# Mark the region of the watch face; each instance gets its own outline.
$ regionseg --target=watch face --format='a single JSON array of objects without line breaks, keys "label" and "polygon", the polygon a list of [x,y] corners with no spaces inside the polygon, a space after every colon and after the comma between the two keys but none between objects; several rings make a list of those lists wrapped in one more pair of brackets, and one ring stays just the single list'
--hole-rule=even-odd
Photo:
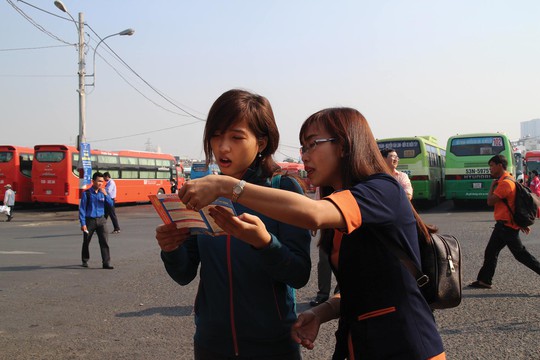
[{"label": "watch face", "polygon": [[236,185],[233,190],[234,193],[236,194],[240,194],[242,190],[242,188],[238,185]]}]

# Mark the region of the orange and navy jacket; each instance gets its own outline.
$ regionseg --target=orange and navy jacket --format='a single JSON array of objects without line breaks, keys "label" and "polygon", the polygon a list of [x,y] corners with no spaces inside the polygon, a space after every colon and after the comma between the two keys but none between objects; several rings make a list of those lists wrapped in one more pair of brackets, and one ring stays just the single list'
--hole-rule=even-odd
[{"label": "orange and navy jacket", "polygon": [[[505,226],[515,229],[520,229],[520,227],[514,223],[512,215],[508,207],[510,207],[514,212],[515,204],[516,186],[512,176],[509,172],[505,172],[497,181],[497,185],[493,193],[495,195],[501,199],[501,201],[496,202],[494,206],[494,220],[503,222]],[[504,202],[508,202],[508,206]]]},{"label": "orange and navy jacket", "polygon": [[385,174],[375,174],[347,189],[333,194],[325,199],[333,202],[346,219],[346,228],[335,231],[330,260],[340,287],[341,303],[340,308],[341,314],[337,336],[335,359],[419,359],[444,358],[444,349],[431,310],[422,295],[414,278],[394,254],[385,247],[380,238],[385,237],[399,244],[420,268],[420,257],[416,224],[411,205],[403,189],[392,176]]},{"label": "orange and navy jacket", "polygon": [[[161,256],[168,274],[181,285],[189,284],[196,276],[200,266],[200,278],[198,292],[195,302],[196,345],[226,357],[233,357],[237,355],[244,357],[259,357],[289,353],[298,349],[298,345],[291,340],[290,328],[296,319],[295,298],[295,290],[307,284],[311,269],[309,231],[275,221],[235,202],[235,209],[238,215],[246,212],[259,216],[272,236],[271,245],[259,250],[238,239],[227,235],[214,237],[203,235],[193,236],[174,252],[162,252]],[[257,176],[257,170],[250,169],[243,178],[248,182],[271,187],[270,179]],[[284,190],[301,192],[299,185],[293,178],[282,176],[280,186]]]}]

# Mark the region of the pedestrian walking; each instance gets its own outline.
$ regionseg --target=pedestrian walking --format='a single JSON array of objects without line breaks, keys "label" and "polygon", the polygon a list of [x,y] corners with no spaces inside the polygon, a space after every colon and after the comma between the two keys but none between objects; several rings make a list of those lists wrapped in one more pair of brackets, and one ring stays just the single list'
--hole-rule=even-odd
[{"label": "pedestrian walking", "polygon": [[105,218],[107,219],[109,215],[113,225],[113,229],[112,234],[117,234],[121,232],[115,209],[115,201],[117,193],[117,189],[115,181],[111,177],[110,172],[104,172],[103,175],[106,182],[105,189],[107,193],[110,197],[112,201],[112,205],[106,205],[105,210]]},{"label": "pedestrian walking", "polygon": [[494,179],[491,185],[488,193],[487,202],[488,206],[494,206],[494,218],[496,223],[490,238],[484,252],[484,261],[475,281],[469,284],[469,287],[488,289],[492,289],[492,282],[495,272],[500,251],[507,246],[514,257],[517,260],[538,274],[540,274],[540,263],[534,256],[530,254],[523,244],[520,238],[520,230],[528,234],[530,230],[529,228],[521,229],[518,225],[514,223],[512,214],[508,206],[515,212],[515,207],[516,185],[511,174],[507,170],[508,161],[504,155],[495,155],[489,161],[490,174]]},{"label": "pedestrian walking", "polygon": [[92,178],[92,187],[83,192],[81,196],[79,208],[79,217],[81,228],[83,232],[82,259],[82,267],[88,267],[88,262],[90,258],[89,245],[95,231],[98,237],[102,260],[102,265],[103,269],[115,269],[110,263],[110,252],[108,242],[108,236],[105,215],[105,204],[112,206],[112,199],[107,193],[104,187],[104,177],[102,173],[96,171]]},{"label": "pedestrian walking", "polygon": [[12,189],[12,188],[11,184],[8,184],[4,186],[5,190],[5,192],[3,204],[9,208],[9,212],[7,215],[7,220],[8,222],[12,220],[13,216],[13,211],[15,203],[15,193]]}]

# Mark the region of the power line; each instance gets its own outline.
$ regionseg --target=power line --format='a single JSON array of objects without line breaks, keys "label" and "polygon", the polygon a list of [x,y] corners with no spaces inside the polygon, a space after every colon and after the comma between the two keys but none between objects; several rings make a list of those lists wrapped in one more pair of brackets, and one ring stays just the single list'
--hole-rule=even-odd
[{"label": "power line", "polygon": [[8,51],[19,51],[34,50],[52,48],[64,47],[71,46],[69,47],[73,46],[73,44],[69,44],[67,45],[58,45],[44,46],[36,47],[18,48],[4,49],[0,49],[1,52]]},{"label": "power line", "polygon": [[[6,0],[16,11],[34,26],[39,30],[48,36],[65,44],[74,46],[75,44],[70,43],[60,38],[47,30],[42,26],[40,25],[21,9],[14,4],[11,0]],[[38,8],[23,1],[22,2],[24,3],[35,8],[50,14],[55,15],[44,10]]]},{"label": "power line", "polygon": [[[117,57],[117,59],[125,66],[136,76],[155,92],[157,94],[169,103],[181,111],[196,119],[200,121],[205,122],[206,120],[197,116],[177,105],[173,102],[160,91],[153,86],[141,76],[130,66],[126,62],[106,43],[103,44]],[[87,24],[87,27],[101,40],[102,40],[100,36],[95,32],[91,26]]]},{"label": "power line", "polygon": [[0,77],[8,78],[12,77],[13,78],[18,78],[16,77],[23,78],[60,78],[65,77],[63,78],[71,77],[75,77],[75,75],[22,75],[4,74],[0,74]]},{"label": "power line", "polygon": [[[125,82],[142,96],[156,106],[164,110],[180,116],[188,116],[197,119],[197,121],[185,124],[134,134],[116,137],[107,139],[93,140],[95,142],[106,141],[138,136],[145,135],[157,132],[169,130],[202,122],[206,122],[206,120],[197,116],[174,103],[171,98],[167,96],[153,86],[141,76],[130,66],[106,43],[104,43],[106,47],[114,56],[119,61],[145,84],[163,99],[184,113],[179,113],[172,110],[168,109],[151,99],[140,91],[136,86],[132,84],[110,63],[98,53],[97,53]],[[35,21],[21,9],[16,6],[11,0],[6,1],[28,21],[38,29],[54,39],[67,44],[61,46],[76,46],[77,44],[68,43],[53,34],[40,25]],[[18,0],[25,4],[40,11],[67,21],[74,22],[72,20],[47,11],[21,0]],[[103,40],[91,26],[85,23],[86,27],[90,29],[101,42]],[[48,48],[46,47],[37,47],[32,49]],[[35,75],[30,75],[26,77],[39,77]],[[5,49],[13,51],[17,49]],[[90,39],[92,38],[87,34]],[[29,50],[30,48],[25,48]]]},{"label": "power line", "polygon": [[117,137],[110,138],[104,139],[92,140],[92,143],[99,142],[114,140],[122,139],[130,137],[134,137],[164,131],[173,129],[190,125],[198,123],[200,123],[200,121],[194,121],[189,123],[170,127],[161,129],[158,129],[150,131],[134,134]]}]

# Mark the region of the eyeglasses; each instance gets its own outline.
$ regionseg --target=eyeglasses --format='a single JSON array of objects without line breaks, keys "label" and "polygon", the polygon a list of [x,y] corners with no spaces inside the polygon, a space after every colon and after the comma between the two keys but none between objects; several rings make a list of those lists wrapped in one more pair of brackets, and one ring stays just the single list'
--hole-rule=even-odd
[{"label": "eyeglasses", "polygon": [[392,158],[391,159],[395,160],[399,160],[400,159],[398,155],[392,155],[388,157]]},{"label": "eyeglasses", "polygon": [[303,154],[301,155],[306,154],[315,148],[319,143],[332,142],[336,140],[335,138],[324,138],[322,139],[318,139],[314,140],[310,143],[307,145],[301,146],[300,149],[300,153]]}]

